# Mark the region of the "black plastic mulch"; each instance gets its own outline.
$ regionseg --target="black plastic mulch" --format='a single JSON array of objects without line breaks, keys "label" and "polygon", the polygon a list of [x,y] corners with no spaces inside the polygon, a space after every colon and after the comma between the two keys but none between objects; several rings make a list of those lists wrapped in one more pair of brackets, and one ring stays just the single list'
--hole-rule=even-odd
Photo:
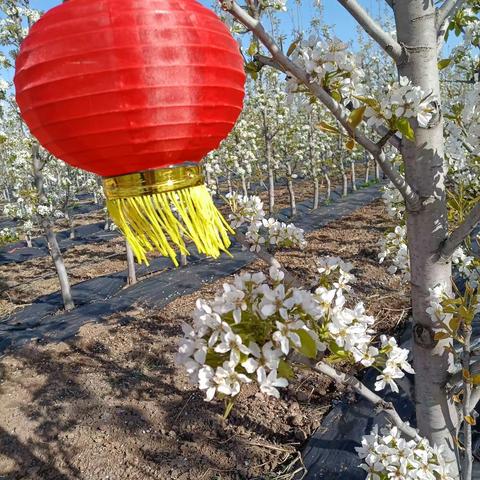
[{"label": "black plastic mulch", "polygon": [[[323,419],[321,427],[310,437],[303,452],[302,457],[307,473],[301,480],[364,480],[367,474],[365,470],[359,467],[361,462],[355,451],[355,447],[359,447],[363,436],[370,434],[375,424],[382,428],[388,423],[385,415],[381,412],[377,413],[370,402],[362,397],[357,397],[352,401],[345,400],[335,404],[327,416]],[[388,402],[392,402],[403,420],[415,426],[415,406],[410,396],[401,390],[399,394],[389,393],[381,396]],[[361,380],[368,387],[373,390],[376,377],[379,373],[375,370],[369,369]],[[411,390],[412,388],[411,378],[406,378],[405,382]]]}]

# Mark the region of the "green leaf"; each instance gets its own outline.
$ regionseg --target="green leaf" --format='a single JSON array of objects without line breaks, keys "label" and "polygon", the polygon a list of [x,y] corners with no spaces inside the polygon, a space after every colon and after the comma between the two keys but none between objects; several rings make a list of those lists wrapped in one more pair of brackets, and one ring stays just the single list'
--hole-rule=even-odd
[{"label": "green leaf", "polygon": [[332,98],[337,102],[341,103],[340,102],[342,101],[342,97],[339,91],[337,90],[333,90],[331,93]]},{"label": "green leaf", "polygon": [[317,354],[317,348],[316,344],[314,340],[306,330],[298,330],[294,331],[299,335],[301,342],[301,346],[298,351],[308,358],[315,358]]},{"label": "green leaf", "polygon": [[397,128],[407,140],[414,141],[415,137],[414,131],[408,119],[404,117],[402,117],[397,120],[396,124]]},{"label": "green leaf", "polygon": [[352,110],[349,116],[348,122],[354,129],[362,122],[366,108],[366,106],[363,106],[356,109]]},{"label": "green leaf", "polygon": [[250,62],[245,65],[245,66],[246,73],[249,74],[255,81],[258,77],[258,73],[259,69],[257,64],[254,62]]},{"label": "green leaf", "polygon": [[278,367],[278,370],[279,376],[290,380],[294,378],[295,374],[292,368],[285,360],[281,359],[280,359]]},{"label": "green leaf", "polygon": [[340,134],[341,132],[335,127],[323,121],[322,121],[317,124],[317,128],[318,128],[323,131],[332,134]]},{"label": "green leaf", "polygon": [[438,62],[438,68],[439,70],[443,70],[445,68],[449,66],[452,60],[451,58],[445,58],[447,59],[443,59]]},{"label": "green leaf", "polygon": [[258,50],[258,46],[257,42],[253,41],[254,42],[251,42],[247,51],[247,54],[251,56],[253,56]]}]

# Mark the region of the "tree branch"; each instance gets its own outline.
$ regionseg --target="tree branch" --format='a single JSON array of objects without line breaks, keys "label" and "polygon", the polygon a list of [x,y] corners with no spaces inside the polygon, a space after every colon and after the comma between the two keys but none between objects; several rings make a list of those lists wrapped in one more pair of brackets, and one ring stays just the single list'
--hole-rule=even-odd
[{"label": "tree branch", "polygon": [[[396,132],[393,132],[394,134],[390,134],[388,129],[384,126],[376,126],[373,127],[382,138],[388,134],[388,143],[398,150],[400,150],[401,143],[401,139],[395,135]],[[259,54],[255,54],[254,59],[261,64],[278,70],[285,73],[285,68],[280,65],[280,64],[270,57],[263,55]],[[348,106],[344,107],[349,110],[353,110],[353,106]]]},{"label": "tree branch", "polygon": [[450,21],[450,20],[463,5],[465,2],[465,0],[446,0],[443,4],[437,11],[437,28],[439,31],[443,28],[445,28],[444,24]]},{"label": "tree branch", "polygon": [[358,394],[373,404],[379,411],[383,411],[393,424],[405,435],[412,439],[419,439],[420,437],[417,431],[409,425],[403,421],[391,403],[386,402],[379,396],[354,377],[345,373],[336,371],[333,367],[322,361],[311,367],[315,372],[325,374],[339,384],[349,386]]},{"label": "tree branch", "polygon": [[383,30],[377,22],[369,16],[366,10],[355,0],[337,0],[357,21],[359,24],[372,39],[376,41],[381,48],[397,63],[399,63],[403,55],[403,51],[401,46],[393,37]]},{"label": "tree branch", "polygon": [[440,249],[440,259],[448,260],[457,248],[472,231],[480,221],[480,202],[474,206],[465,219],[447,238],[443,243]]},{"label": "tree branch", "polygon": [[351,126],[345,109],[331,97],[329,93],[319,84],[310,82],[308,74],[288,58],[265,30],[260,21],[252,17],[233,0],[222,0],[222,7],[233,16],[257,37],[270,52],[274,61],[304,84],[330,111],[352,138],[370,152],[387,176],[404,197],[409,212],[418,211],[421,207],[421,202],[419,197],[408,184],[404,178],[386,158],[383,149],[365,135],[362,131]]}]

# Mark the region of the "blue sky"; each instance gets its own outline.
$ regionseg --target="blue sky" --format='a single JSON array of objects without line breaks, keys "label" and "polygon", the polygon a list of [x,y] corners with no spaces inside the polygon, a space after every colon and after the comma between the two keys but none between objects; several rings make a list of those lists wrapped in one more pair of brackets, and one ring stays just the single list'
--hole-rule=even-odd
[{"label": "blue sky", "polygon": [[[328,24],[333,25],[337,36],[343,40],[354,40],[356,37],[356,22],[339,4],[336,0],[323,0],[324,10],[324,21]],[[313,5],[313,0],[304,0],[301,7],[297,9],[295,0],[287,0],[289,11],[280,14],[282,21],[282,30],[286,31],[291,30],[292,25],[299,26],[304,29],[307,29],[310,21],[317,11]],[[387,11],[387,6],[385,0],[360,0],[360,3],[376,17],[383,16]],[[47,10],[61,3],[61,0],[31,0],[32,7],[43,10]],[[212,4],[212,0],[200,0],[204,5],[209,6]]]}]

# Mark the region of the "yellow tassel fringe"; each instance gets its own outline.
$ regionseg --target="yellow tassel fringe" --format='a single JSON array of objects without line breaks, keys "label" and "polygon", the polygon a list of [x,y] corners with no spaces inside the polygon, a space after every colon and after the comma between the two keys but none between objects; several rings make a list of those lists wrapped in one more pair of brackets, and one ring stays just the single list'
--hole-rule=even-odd
[{"label": "yellow tassel fringe", "polygon": [[179,190],[120,198],[107,199],[107,207],[112,219],[125,236],[131,247],[139,263],[149,263],[145,253],[157,250],[164,256],[170,257],[173,263],[178,267],[177,253],[174,247],[178,248],[179,253],[187,255],[186,239],[192,240],[196,246],[199,253],[216,258],[223,252],[229,254],[228,249],[231,243],[228,234],[234,232],[217,209],[205,185],[201,184]]}]

